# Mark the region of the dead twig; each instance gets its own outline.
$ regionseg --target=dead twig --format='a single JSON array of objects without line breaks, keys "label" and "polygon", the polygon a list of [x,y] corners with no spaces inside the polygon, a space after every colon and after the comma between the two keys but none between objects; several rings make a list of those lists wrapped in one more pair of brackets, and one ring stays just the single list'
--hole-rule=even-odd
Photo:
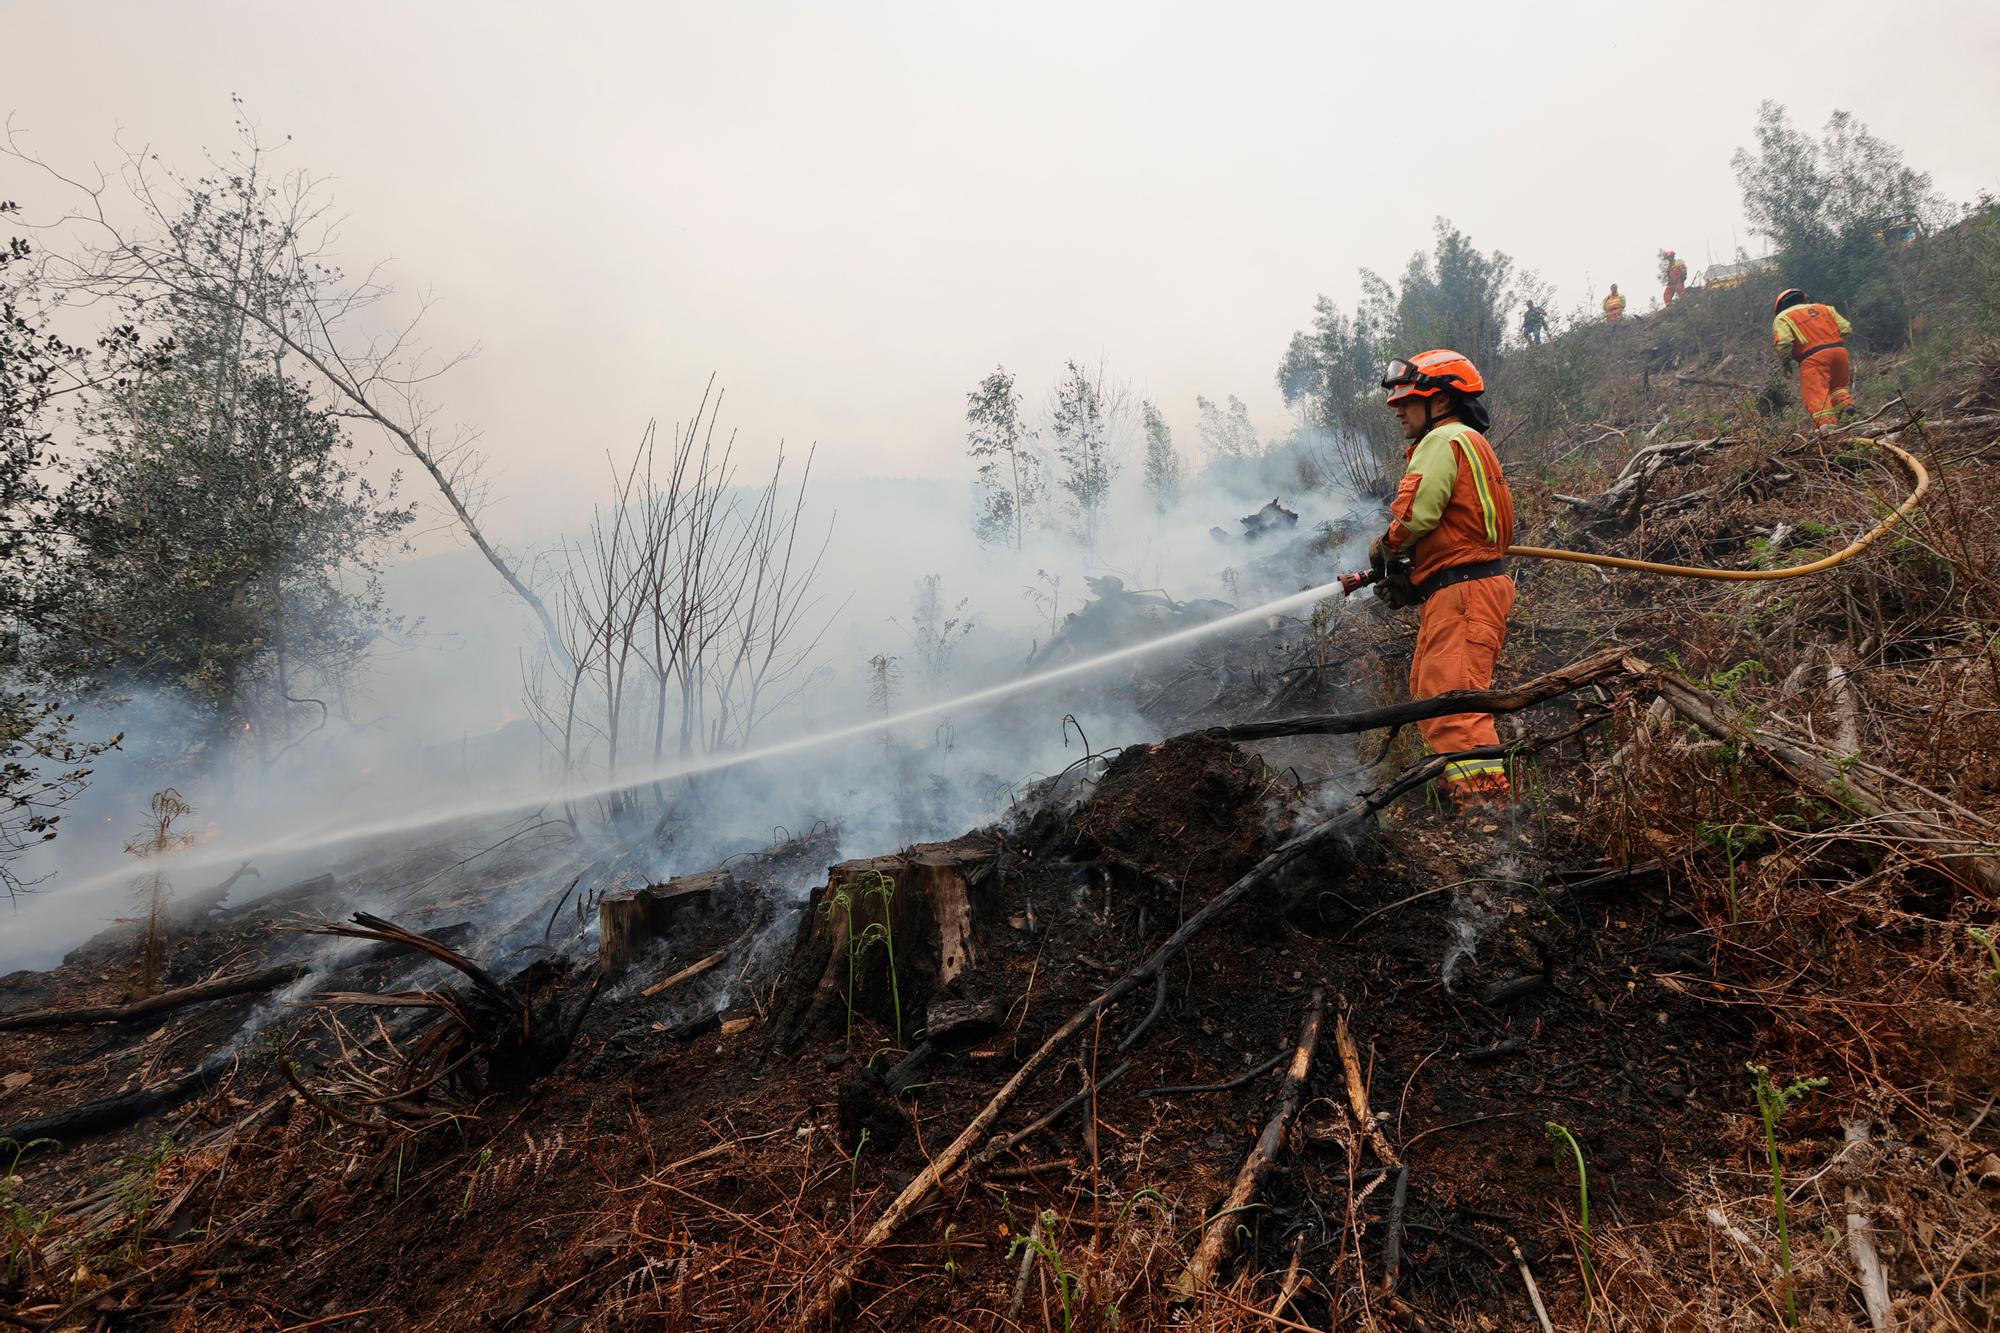
[{"label": "dead twig", "polygon": [[1200,1085],[1175,1085],[1158,1087],[1142,1090],[1138,1095],[1142,1097],[1150,1097],[1181,1094],[1203,1094],[1236,1090],[1246,1086],[1284,1061],[1288,1053],[1282,1051],[1232,1079],[1219,1083]]},{"label": "dead twig", "polygon": [[1534,1310],[1544,1333],[1555,1333],[1531,1271],[1517,1241],[1509,1235],[1506,1240]]},{"label": "dead twig", "polygon": [[1209,1288],[1227,1253],[1235,1230],[1234,1217],[1249,1207],[1270,1170],[1294,1116],[1316,1051],[1324,1010],[1324,991],[1315,987],[1311,995],[1306,1016],[1279,1091],[1277,1106],[1239,1171],[1233,1186],[1219,1211],[1210,1220],[1195,1253],[1173,1286],[1176,1293],[1183,1301]]}]

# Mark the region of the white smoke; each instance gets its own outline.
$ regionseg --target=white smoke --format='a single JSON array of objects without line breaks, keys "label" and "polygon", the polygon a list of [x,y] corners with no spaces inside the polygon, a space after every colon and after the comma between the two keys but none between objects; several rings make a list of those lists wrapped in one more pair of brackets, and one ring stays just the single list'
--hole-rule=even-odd
[{"label": "white smoke", "polygon": [[[807,529],[833,528],[819,583],[832,619],[818,653],[816,683],[757,737],[763,759],[691,766],[701,816],[652,853],[651,877],[690,873],[822,823],[837,829],[842,856],[872,855],[991,822],[1034,775],[1059,772],[1082,754],[1061,718],[1073,713],[1097,749],[1157,738],[1155,726],[1130,709],[1130,673],[1141,655],[1007,699],[1031,651],[1087,600],[1086,577],[1114,573],[1130,588],[1160,588],[1177,601],[1211,598],[1245,605],[1331,579],[1339,563],[1302,561],[1303,540],[1322,524],[1349,525],[1361,506],[1345,495],[1301,490],[1288,455],[1196,477],[1173,512],[1157,516],[1128,476],[1095,559],[1064,533],[1038,532],[1023,552],[980,548],[969,529],[973,498],[963,481],[816,477],[808,505]],[[48,965],[122,912],[133,866],[121,849],[151,790],[172,782],[196,808],[197,845],[168,869],[181,896],[209,888],[247,858],[261,873],[237,884],[233,904],[330,870],[351,878],[416,841],[457,835],[468,846],[516,820],[576,813],[583,832],[599,837],[590,793],[561,795],[523,704],[523,677],[537,650],[534,622],[471,551],[407,562],[385,571],[391,610],[415,628],[379,645],[361,678],[324,729],[265,772],[163,770],[147,762],[153,742],[182,724],[166,702],[143,698],[93,706],[80,720],[82,734],[128,733],[125,753],[109,755],[61,831],[21,868],[42,881],[4,917],[0,969]],[[870,656],[910,656],[909,615],[916,582],[938,574],[943,598],[972,622],[935,693],[975,698],[962,706],[938,697],[910,670],[894,708],[912,715],[887,730],[867,726]],[[1297,532],[1255,546],[1213,538],[1275,496],[1301,514]],[[488,928],[521,919],[562,886],[532,881],[484,909]],[[786,750],[795,738],[853,732],[836,743]]]}]

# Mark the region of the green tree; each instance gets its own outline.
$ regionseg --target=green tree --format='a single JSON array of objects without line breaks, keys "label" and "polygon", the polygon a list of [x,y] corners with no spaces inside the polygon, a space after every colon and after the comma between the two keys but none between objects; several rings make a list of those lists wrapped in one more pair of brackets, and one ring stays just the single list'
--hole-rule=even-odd
[{"label": "green tree", "polygon": [[1770,242],[1780,270],[1778,283],[1803,287],[1816,298],[1840,305],[1853,321],[1861,340],[1883,346],[1899,344],[1908,323],[1906,302],[1887,257],[1885,225],[1906,218],[1925,231],[1947,222],[1951,211],[1926,174],[1908,167],[1900,150],[1875,136],[1847,111],[1834,112],[1819,139],[1793,127],[1783,106],[1766,100],[1759,109],[1754,148],[1739,149],[1731,159],[1751,227]]},{"label": "green tree", "polygon": [[967,397],[967,453],[977,462],[978,496],[973,530],[983,544],[1005,543],[1017,550],[1024,544],[1026,531],[1044,502],[1043,461],[1033,448],[1034,433],[1026,428],[1021,417],[1021,400],[1012,374],[999,366]]},{"label": "green tree", "polygon": [[162,690],[190,705],[206,723],[194,746],[220,758],[243,735],[266,764],[325,722],[331,708],[318,694],[343,694],[354,669],[385,625],[378,559],[415,515],[359,474],[339,418],[283,373],[277,356],[258,366],[250,349],[211,340],[215,329],[188,322],[174,369],[109,396],[95,417],[105,445],[81,467],[67,505],[74,546],[64,576],[68,601],[120,629],[116,644],[69,644],[91,656],[63,663],[74,674],[92,673],[119,687]]},{"label": "green tree", "polygon": [[384,625],[378,558],[415,513],[364,477],[337,412],[291,373],[299,353],[275,331],[300,316],[318,279],[301,268],[285,227],[267,210],[268,189],[249,173],[214,179],[191,191],[169,231],[200,281],[152,296],[149,317],[171,332],[172,364],[145,376],[102,387],[80,421],[93,444],[58,506],[67,541],[57,598],[91,624],[116,627],[115,635],[48,636],[41,646],[50,673],[167,693],[203,719],[197,736],[161,738],[163,760],[193,748],[220,759],[246,737],[267,764],[325,723],[331,709],[323,695],[343,695],[350,673]]},{"label": "green tree", "polygon": [[1490,381],[1500,366],[1509,313],[1516,301],[1516,279],[1512,260],[1502,252],[1483,252],[1446,219],[1436,220],[1432,250],[1413,254],[1396,284],[1365,268],[1361,273],[1362,296],[1351,316],[1322,295],[1316,302],[1312,328],[1295,333],[1278,368],[1277,382],[1288,406],[1310,427],[1330,435],[1347,481],[1358,489],[1376,490],[1398,462],[1400,434],[1381,405],[1380,371],[1389,359],[1436,347],[1450,347],[1470,357]]},{"label": "green tree", "polygon": [[1249,419],[1247,405],[1235,395],[1227,395],[1226,408],[1203,396],[1197,394],[1198,431],[1209,458],[1251,458],[1263,453],[1256,431]]},{"label": "green tree", "polygon": [[1101,379],[1071,360],[1056,387],[1049,425],[1058,470],[1058,484],[1065,493],[1076,536],[1093,552],[1098,545],[1113,480],[1120,467],[1112,449],[1112,411]]},{"label": "green tree", "polygon": [[[41,647],[52,636],[84,638],[105,633],[64,602],[57,573],[66,552],[61,485],[52,448],[51,413],[64,397],[105,384],[117,385],[143,369],[152,356],[131,326],[113,328],[91,350],[71,345],[51,332],[32,303],[30,244],[14,237],[0,251],[0,886],[10,897],[29,887],[15,869],[22,853],[56,836],[64,808],[87,785],[93,761],[121,738],[78,739],[75,715],[61,702],[59,690],[66,683],[43,668]],[[16,210],[11,203],[0,203],[0,216]]]},{"label": "green tree", "polygon": [[1163,515],[1179,501],[1185,468],[1173,445],[1169,428],[1153,402],[1141,402],[1142,421],[1145,439],[1144,486],[1153,503],[1156,514]]}]

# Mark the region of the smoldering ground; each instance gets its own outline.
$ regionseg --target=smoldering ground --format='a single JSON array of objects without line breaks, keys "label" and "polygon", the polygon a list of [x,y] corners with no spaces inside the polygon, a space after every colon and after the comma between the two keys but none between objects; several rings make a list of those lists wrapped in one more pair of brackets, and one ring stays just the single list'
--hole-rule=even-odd
[{"label": "smoldering ground", "polygon": [[[472,551],[436,554],[389,567],[384,582],[402,630],[381,640],[323,728],[262,769],[243,751],[199,766],[162,761],[193,721],[167,696],[86,700],[82,722],[95,734],[126,733],[126,744],[103,759],[60,831],[23,864],[34,891],[14,903],[0,941],[0,969],[47,965],[127,910],[136,865],[123,846],[153,790],[173,784],[195,808],[192,847],[171,857],[170,876],[180,895],[208,889],[247,861],[257,869],[231,892],[236,904],[326,871],[351,874],[418,840],[449,841],[471,853],[537,821],[562,820],[590,847],[645,845],[657,878],[703,869],[791,830],[837,829],[841,856],[869,855],[991,822],[1038,776],[1061,771],[1085,752],[1157,738],[1158,726],[1132,707],[1132,658],[1014,698],[960,708],[951,699],[1015,679],[1091,596],[1087,579],[1109,574],[1130,588],[1246,606],[1323,581],[1356,556],[1352,542],[1306,551],[1319,529],[1350,530],[1369,502],[1300,486],[1301,445],[1197,473],[1169,512],[1157,514],[1134,486],[1114,491],[1114,510],[1094,555],[1060,527],[1033,531],[1021,551],[980,547],[969,527],[972,498],[959,480],[824,477],[811,481],[801,531],[825,547],[816,580],[816,648],[802,663],[791,701],[756,734],[752,749],[868,724],[880,715],[935,710],[834,744],[684,777],[648,792],[644,819],[608,820],[603,788],[649,776],[633,768],[612,777],[578,763],[566,777],[524,698],[543,650],[535,621]],[[1237,520],[1277,496],[1300,514],[1297,529],[1279,541],[1243,542]],[[552,890],[539,882],[489,909],[496,933]],[[937,624],[919,625],[926,579],[936,612],[954,623],[939,652]],[[674,837],[651,836],[670,821]]]}]

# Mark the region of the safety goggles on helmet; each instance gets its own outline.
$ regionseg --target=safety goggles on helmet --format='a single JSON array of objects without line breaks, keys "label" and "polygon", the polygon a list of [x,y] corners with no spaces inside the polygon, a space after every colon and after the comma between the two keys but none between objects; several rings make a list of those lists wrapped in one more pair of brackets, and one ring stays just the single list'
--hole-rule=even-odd
[{"label": "safety goggles on helmet", "polygon": [[1389,362],[1379,386],[1386,390],[1407,388],[1416,393],[1426,395],[1441,389],[1457,387],[1462,379],[1455,371],[1435,376],[1427,373],[1410,361],[1398,359]]}]

